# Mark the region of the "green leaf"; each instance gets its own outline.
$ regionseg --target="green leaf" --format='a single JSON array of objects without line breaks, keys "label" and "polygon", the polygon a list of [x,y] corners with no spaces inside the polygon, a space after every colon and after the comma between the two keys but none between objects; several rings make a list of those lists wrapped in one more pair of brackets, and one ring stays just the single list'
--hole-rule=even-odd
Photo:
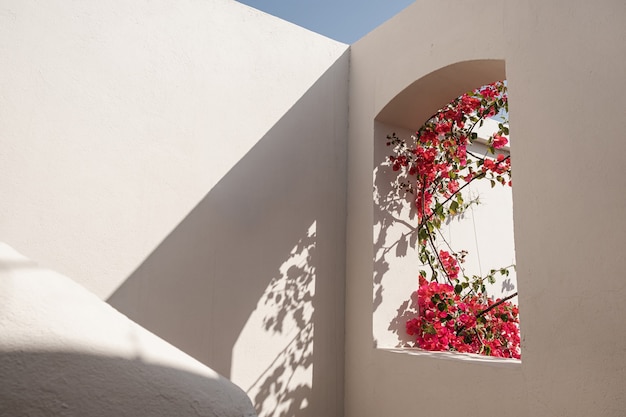
[{"label": "green leaf", "polygon": [[461,293],[463,289],[463,286],[461,284],[457,284],[455,287],[455,292],[457,295]]},{"label": "green leaf", "polygon": [[424,264],[428,263],[428,256],[424,253],[420,253],[419,258],[421,263]]},{"label": "green leaf", "polygon": [[491,188],[494,188],[496,184],[497,183],[493,180],[490,180],[491,186]]},{"label": "green leaf", "polygon": [[459,205],[457,201],[452,201],[450,205],[449,210],[450,214],[454,215],[455,213],[456,215]]}]

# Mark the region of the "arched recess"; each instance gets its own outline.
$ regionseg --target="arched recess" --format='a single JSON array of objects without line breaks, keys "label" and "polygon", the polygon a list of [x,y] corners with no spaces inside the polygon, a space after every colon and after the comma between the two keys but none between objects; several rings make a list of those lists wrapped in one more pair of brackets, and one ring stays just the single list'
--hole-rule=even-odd
[{"label": "arched recess", "polygon": [[434,112],[465,92],[497,80],[505,80],[505,61],[497,59],[485,59],[483,60],[472,60],[455,63],[436,70],[410,84],[389,101],[376,116],[375,121],[412,130],[419,128]]},{"label": "arched recess", "polygon": [[[504,60],[488,59],[458,62],[433,71],[410,84],[394,96],[379,112],[374,119],[374,223],[373,334],[375,347],[384,348],[396,348],[410,343],[411,339],[404,331],[406,321],[415,316],[415,310],[411,308],[410,294],[417,289],[417,273],[420,268],[417,253],[416,234],[411,232],[411,226],[417,222],[411,202],[399,195],[389,181],[394,176],[384,164],[390,150],[385,143],[385,137],[393,131],[404,137],[410,136],[435,112],[462,94],[486,84],[506,78]],[[442,229],[444,233],[461,245],[460,249],[468,249],[470,253],[468,271],[485,276],[485,270],[503,267],[514,263],[514,252],[511,193],[509,187],[499,187],[491,190],[489,184],[478,182],[470,187],[475,194],[486,200],[488,204],[481,204],[478,210],[467,213],[464,220],[456,219]],[[514,275],[495,284],[502,289],[493,288],[496,297],[507,295],[517,286]],[[494,242],[491,235],[482,233],[487,229],[495,230],[492,223],[497,224],[497,233],[503,233],[502,242]]]}]

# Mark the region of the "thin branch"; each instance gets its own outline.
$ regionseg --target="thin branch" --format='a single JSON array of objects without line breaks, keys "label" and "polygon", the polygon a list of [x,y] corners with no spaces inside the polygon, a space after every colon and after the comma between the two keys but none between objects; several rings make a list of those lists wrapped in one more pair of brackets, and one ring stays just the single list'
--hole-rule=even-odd
[{"label": "thin branch", "polygon": [[[431,269],[431,273],[432,273],[434,277],[436,275],[436,271],[431,261],[429,254],[425,254],[429,265]],[[423,187],[422,188],[422,218],[424,215],[425,205],[425,201],[424,196],[425,198],[425,191]],[[435,253],[437,253],[435,248],[434,247]],[[418,240],[419,240],[419,236],[418,235]],[[419,242],[418,241],[418,246],[419,244]]]},{"label": "thin branch", "polygon": [[[452,199],[466,187],[470,184],[475,180],[486,176],[486,172],[484,172],[477,175],[476,175],[462,186],[454,193],[447,198],[441,205],[442,206],[443,206]],[[418,231],[424,226],[426,222],[430,220],[436,213],[433,211],[429,216],[422,220],[418,226]]]},{"label": "thin branch", "polygon": [[476,315],[476,318],[480,317],[487,313],[498,306],[511,299],[518,295],[518,291],[506,297],[495,303],[489,307],[487,309],[483,310]]},{"label": "thin branch", "polygon": [[443,263],[435,245],[431,234],[428,235],[431,246],[436,255],[440,265],[450,285],[454,286],[447,271],[443,265]]},{"label": "thin branch", "polygon": [[450,251],[452,253],[455,255],[455,258],[462,274],[465,276],[465,270],[463,266],[461,261],[460,263],[457,257],[457,254],[451,246],[439,228],[437,231],[439,235],[443,241]]},{"label": "thin branch", "polygon": [[[480,312],[476,315],[476,319],[484,315],[488,312],[507,301],[513,298],[518,295],[518,291],[504,298],[485,309]],[[456,332],[457,335],[461,333],[467,327],[463,324]]]}]

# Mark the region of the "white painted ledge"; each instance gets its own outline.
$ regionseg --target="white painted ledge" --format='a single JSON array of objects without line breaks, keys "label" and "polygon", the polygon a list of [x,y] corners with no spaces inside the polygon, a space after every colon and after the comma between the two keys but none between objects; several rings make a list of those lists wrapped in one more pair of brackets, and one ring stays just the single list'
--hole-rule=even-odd
[{"label": "white painted ledge", "polygon": [[251,417],[257,415],[246,394],[227,379],[136,324],[91,293],[68,278],[40,267],[4,244],[0,244],[0,376],[0,415],[57,416],[166,416]]},{"label": "white painted ledge", "polygon": [[460,362],[468,362],[477,363],[499,367],[507,367],[516,368],[521,366],[521,360],[494,357],[468,353],[451,352],[441,351],[429,351],[417,348],[377,348],[377,350],[393,354],[421,357],[430,357],[436,359],[448,360]]}]

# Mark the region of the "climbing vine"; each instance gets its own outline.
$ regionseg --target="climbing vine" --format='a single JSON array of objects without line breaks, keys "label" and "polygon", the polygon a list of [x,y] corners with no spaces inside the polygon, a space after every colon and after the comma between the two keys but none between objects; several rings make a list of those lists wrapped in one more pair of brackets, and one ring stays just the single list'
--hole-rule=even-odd
[{"label": "climbing vine", "polygon": [[[442,225],[464,212],[479,201],[466,196],[467,187],[475,181],[489,181],[492,186],[511,186],[511,157],[504,149],[508,142],[508,102],[506,82],[496,82],[464,94],[437,112],[408,141],[394,134],[387,136],[387,144],[393,151],[387,160],[396,176],[394,182],[402,193],[413,202],[417,215],[417,239],[419,263],[424,266],[420,271],[416,296],[419,315],[406,321],[406,330],[420,348],[436,351],[454,351],[520,359],[519,315],[518,308],[510,301],[517,293],[512,294],[502,299],[494,299],[488,295],[486,284],[494,284],[498,278],[508,276],[514,265],[499,266],[483,276],[466,274],[463,265],[468,253],[464,250],[454,250],[441,231]],[[487,119],[495,116],[499,118],[498,129],[486,141],[484,154],[467,149],[479,139],[476,131]]]}]

